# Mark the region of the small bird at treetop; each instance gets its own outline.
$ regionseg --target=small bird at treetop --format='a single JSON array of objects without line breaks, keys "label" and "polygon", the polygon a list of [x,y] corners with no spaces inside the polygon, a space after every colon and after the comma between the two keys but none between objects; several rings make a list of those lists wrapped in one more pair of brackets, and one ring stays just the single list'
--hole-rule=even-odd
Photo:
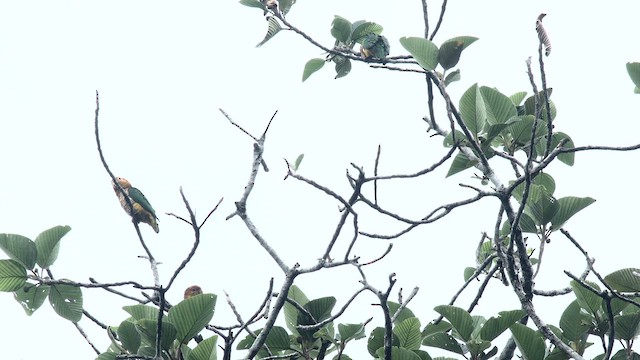
[{"label": "small bird at treetop", "polygon": [[151,226],[157,234],[159,232],[159,228],[157,222],[158,219],[153,208],[142,192],[138,189],[132,186],[130,182],[126,179],[121,177],[116,177],[117,182],[128,196],[133,207],[133,212],[128,205],[125,197],[119,189],[115,182],[112,183],[113,188],[123,209],[129,214],[136,223],[144,222]]},{"label": "small bird at treetop", "polygon": [[188,287],[184,292],[184,299],[188,299],[189,298],[203,293],[202,288],[196,285],[195,285]]}]

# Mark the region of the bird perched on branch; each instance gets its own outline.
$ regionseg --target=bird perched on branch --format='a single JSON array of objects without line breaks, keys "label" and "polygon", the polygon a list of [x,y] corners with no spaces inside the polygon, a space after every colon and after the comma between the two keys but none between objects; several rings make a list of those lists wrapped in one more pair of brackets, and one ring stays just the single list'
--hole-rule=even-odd
[{"label": "bird perched on branch", "polygon": [[549,56],[549,55],[551,51],[551,44],[547,34],[542,24],[542,20],[546,15],[545,13],[541,13],[538,17],[536,21],[536,29],[540,42],[544,45],[545,51],[545,56]]},{"label": "bird perched on branch", "polygon": [[[159,232],[159,228],[157,222],[158,219],[153,208],[142,192],[136,188],[132,186],[130,182],[126,179],[121,177],[116,177],[116,182],[111,183],[121,205],[127,214],[129,214],[136,223],[144,222],[151,226],[157,234]],[[125,197],[116,184],[118,184],[123,188],[125,194],[128,196],[133,207],[133,212],[127,202]]]}]

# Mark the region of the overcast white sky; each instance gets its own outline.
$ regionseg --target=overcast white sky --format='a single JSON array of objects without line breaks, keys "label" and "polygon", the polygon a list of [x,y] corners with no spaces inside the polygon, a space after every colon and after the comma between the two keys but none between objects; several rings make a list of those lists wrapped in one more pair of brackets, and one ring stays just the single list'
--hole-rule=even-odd
[{"label": "overcast white sky", "polygon": [[[149,1],[34,1],[0,3],[0,232],[21,234],[34,239],[39,232],[56,225],[70,225],[72,230],[63,240],[58,261],[51,269],[56,277],[85,281],[91,276],[102,282],[132,279],[151,284],[151,275],[132,226],[116,200],[96,150],[93,128],[96,89],[101,93],[101,144],[112,170],[143,190],[160,215],[160,234],[143,225],[143,233],[160,265],[164,283],[187,253],[194,239],[188,227],[164,213],[185,214],[178,191],[181,185],[201,220],[222,196],[226,199],[204,229],[201,248],[169,294],[169,300],[177,303],[186,287],[196,283],[219,296],[213,324],[230,325],[235,319],[223,299],[225,289],[244,315],[253,313],[263,297],[270,276],[280,285],[283,275],[237,219],[224,221],[245,187],[252,154],[252,142],[224,119],[217,109],[221,108],[258,136],[275,110],[279,111],[269,133],[264,157],[273,171],[260,174],[248,210],[264,236],[288,263],[309,266],[320,256],[339,217],[338,203],[294,180],[282,181],[286,169],[283,160],[306,154],[300,172],[348,197],[345,171],[353,161],[371,174],[377,145],[382,145],[380,174],[416,171],[433,163],[445,153],[439,138],[430,138],[421,119],[426,114],[426,89],[421,75],[396,73],[355,64],[350,76],[335,81],[329,65],[301,84],[302,68],[308,59],[324,55],[297,35],[285,31],[261,48],[255,48],[267,28],[260,11],[230,1],[153,2]],[[639,102],[625,68],[626,61],[640,61],[635,32],[640,4],[630,1],[607,7],[555,1],[500,1],[452,1],[436,43],[464,34],[481,38],[464,52],[460,64],[463,80],[449,87],[454,100],[476,81],[509,94],[523,90],[531,93],[524,62],[538,50],[534,22],[541,11],[554,48],[547,62],[547,75],[558,110],[556,129],[569,133],[577,144],[627,145],[639,142]],[[598,200],[566,226],[596,259],[602,273],[637,265],[636,196],[635,166],[640,153],[579,153],[573,169],[560,164],[549,168],[557,183],[556,196],[591,196]],[[482,231],[491,231],[498,203],[487,200],[451,214],[441,222],[422,227],[395,241],[393,253],[367,271],[371,284],[384,289],[389,272],[397,273],[397,289],[421,288],[411,307],[425,324],[434,317],[433,306],[447,302],[462,282],[463,268],[474,265],[474,249]],[[5,359],[73,358],[90,360],[96,356],[70,322],[58,317],[47,303],[29,318],[9,294],[0,294],[0,337]],[[364,19],[382,24],[391,45],[391,55],[406,54],[397,39],[424,33],[420,1],[338,0],[315,2],[300,0],[287,18],[321,43],[331,46],[330,24],[336,13],[353,21]],[[474,196],[457,183],[475,184],[470,170],[445,180],[446,167],[426,179],[381,184],[379,196],[382,204],[409,217],[420,218],[441,204]],[[585,263],[560,235],[545,248],[545,266],[535,284],[544,290],[566,286],[568,280],[561,271],[582,272]],[[358,287],[356,270],[344,267],[302,277],[298,283],[310,298],[337,295],[339,307]],[[120,307],[129,303],[101,290],[84,290],[85,309],[105,323],[117,325],[128,316]],[[496,283],[491,286],[477,313],[490,317],[498,311],[518,307],[513,295]],[[390,234],[402,226],[364,210],[360,230]],[[362,296],[342,322],[361,322],[377,311],[373,295]],[[354,251],[368,260],[385,250],[388,242],[362,238]],[[536,299],[546,322],[557,323],[559,312],[572,298],[565,297],[558,306]],[[85,318],[80,323],[100,350],[108,345],[106,334]],[[367,340],[359,340],[347,354],[364,354]],[[433,29],[441,3],[429,2]],[[512,176],[507,170],[499,175],[505,183]],[[471,293],[457,305],[466,308]]]}]

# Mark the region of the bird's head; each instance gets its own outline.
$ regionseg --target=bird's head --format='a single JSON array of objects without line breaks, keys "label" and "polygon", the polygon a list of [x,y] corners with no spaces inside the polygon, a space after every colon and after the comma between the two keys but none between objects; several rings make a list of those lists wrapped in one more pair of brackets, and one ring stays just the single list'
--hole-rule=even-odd
[{"label": "bird's head", "polygon": [[118,183],[123,189],[126,189],[131,187],[131,183],[126,179],[122,177],[115,177],[116,181],[111,183],[114,189],[114,191],[118,192],[118,187],[117,187],[116,182]]},{"label": "bird's head", "polygon": [[187,299],[193,296],[198,295],[203,293],[202,289],[198,286],[196,285],[194,285],[187,288],[184,293],[184,299]]}]

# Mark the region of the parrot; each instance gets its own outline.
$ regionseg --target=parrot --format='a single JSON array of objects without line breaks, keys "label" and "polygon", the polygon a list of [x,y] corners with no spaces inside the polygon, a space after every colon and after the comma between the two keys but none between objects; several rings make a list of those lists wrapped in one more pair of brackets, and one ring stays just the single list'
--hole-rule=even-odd
[{"label": "parrot", "polygon": [[193,296],[195,296],[203,293],[202,288],[196,285],[194,285],[189,287],[184,291],[184,299],[187,299]]},{"label": "parrot", "polygon": [[[159,228],[157,223],[158,219],[153,208],[142,192],[136,188],[132,186],[130,182],[126,179],[121,177],[116,177],[117,185],[114,181],[112,184],[115,192],[123,209],[129,214],[136,223],[144,222],[151,226],[156,233],[159,233]],[[127,203],[126,199],[120,191],[117,184],[119,184],[128,196],[133,206],[133,213]]]},{"label": "parrot", "polygon": [[388,40],[384,36],[373,33],[369,33],[363,37],[361,46],[360,51],[361,55],[367,58],[376,58],[380,59],[384,58],[389,55],[390,46]]}]

